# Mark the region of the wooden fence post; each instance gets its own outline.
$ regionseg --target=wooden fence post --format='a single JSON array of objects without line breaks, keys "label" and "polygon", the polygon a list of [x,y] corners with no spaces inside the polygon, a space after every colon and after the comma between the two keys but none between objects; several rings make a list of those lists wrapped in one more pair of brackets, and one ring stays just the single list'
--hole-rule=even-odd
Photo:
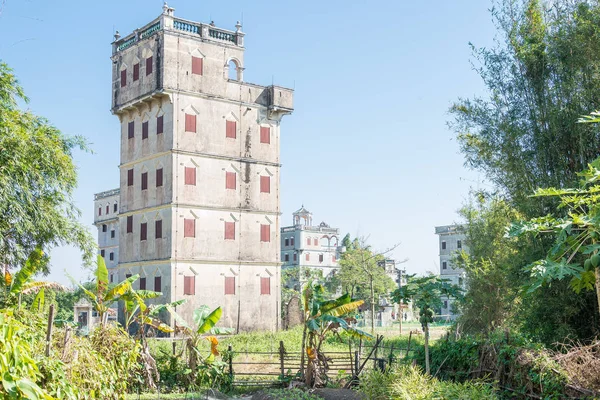
[{"label": "wooden fence post", "polygon": [[47,328],[46,345],[46,349],[45,353],[46,357],[50,357],[51,339],[52,332],[54,313],[54,304],[49,305],[49,312]]},{"label": "wooden fence post", "polygon": [[389,357],[389,364],[390,368],[392,366],[393,358],[394,343],[392,343]]},{"label": "wooden fence post", "polygon": [[229,345],[228,348],[229,357],[228,361],[229,371],[229,375],[231,383],[232,385],[233,383],[233,374],[232,357],[233,359],[232,345]]},{"label": "wooden fence post", "polygon": [[283,379],[285,375],[284,358],[285,350],[283,341],[280,341],[279,344],[279,351],[280,361],[281,375],[282,379]]},{"label": "wooden fence post", "polygon": [[356,350],[354,353],[354,376],[357,377],[358,375],[360,358],[359,353],[360,352]]},{"label": "wooden fence post", "polygon": [[413,332],[411,331],[410,330],[408,342],[407,346],[406,355],[408,357],[410,350],[412,336]]}]

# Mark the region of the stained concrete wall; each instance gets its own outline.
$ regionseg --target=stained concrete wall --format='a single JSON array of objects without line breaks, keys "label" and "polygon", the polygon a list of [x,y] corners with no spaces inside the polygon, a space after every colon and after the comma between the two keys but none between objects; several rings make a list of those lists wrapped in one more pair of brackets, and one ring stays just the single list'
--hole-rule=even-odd
[{"label": "stained concrete wall", "polygon": [[[229,61],[233,61],[241,79],[244,68],[242,33],[236,33],[236,42],[209,38],[207,25],[200,27],[204,34],[176,31],[172,17],[163,15],[159,19],[162,28],[148,37],[143,34],[153,22],[140,30],[141,34],[115,42],[113,57],[113,111],[121,121],[120,211],[119,218],[120,280],[128,274],[139,274],[147,279],[146,288],[152,290],[155,276],[161,276],[163,296],[155,302],[170,302],[184,298],[188,301],[177,309],[190,323],[194,309],[203,304],[224,307],[223,325],[245,330],[258,329],[279,329],[280,292],[279,147],[281,115],[291,112],[293,105],[292,91],[286,88],[261,86],[228,79]],[[195,295],[184,295],[183,284],[186,275],[195,276]],[[184,237],[184,218],[193,218],[196,222],[195,237]],[[191,74],[192,56],[203,59],[203,75]],[[236,294],[225,295],[224,281],[229,276],[236,278]],[[196,115],[196,132],[185,132],[185,114]],[[196,185],[185,184],[185,167],[196,167]],[[235,223],[235,240],[225,240],[225,221]],[[236,172],[236,189],[226,189],[225,172]],[[226,138],[226,121],[236,121],[236,138]],[[260,176],[270,176],[270,193],[260,193]],[[270,225],[270,242],[260,241],[260,225]],[[132,82],[132,65],[140,61],[140,82]],[[145,75],[145,58],[152,55],[154,64],[152,75]],[[270,277],[270,294],[261,294],[261,278]],[[269,143],[260,143],[260,127],[270,128]],[[162,219],[163,238],[155,239],[155,219]],[[156,188],[156,168],[163,168],[163,186]],[[120,70],[128,69],[127,86],[120,87]],[[163,134],[156,133],[156,119],[163,116]],[[148,172],[148,188],[141,190],[141,175]],[[141,223],[147,223],[147,239],[140,240]],[[148,139],[142,139],[142,124],[148,120]],[[127,233],[127,216],[133,217],[133,232]],[[132,187],[127,184],[129,169],[133,169],[134,181]],[[128,126],[133,121],[135,129],[133,138],[128,138]],[[126,40],[129,47],[119,50]]]}]

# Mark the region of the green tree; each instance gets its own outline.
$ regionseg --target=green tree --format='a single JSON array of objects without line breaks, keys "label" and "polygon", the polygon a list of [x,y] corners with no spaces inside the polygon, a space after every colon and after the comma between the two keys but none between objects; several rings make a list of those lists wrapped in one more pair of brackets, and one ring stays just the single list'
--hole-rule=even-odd
[{"label": "green tree", "polygon": [[425,337],[425,355],[426,373],[430,375],[429,348],[429,324],[433,322],[434,310],[442,306],[442,297],[452,297],[459,300],[462,296],[462,289],[446,280],[434,275],[419,277],[413,275],[408,277],[407,284],[395,290],[392,294],[393,301],[399,304],[407,304],[412,300],[414,306],[418,308],[420,313],[420,321],[422,325]]},{"label": "green tree", "polygon": [[[76,167],[73,161],[72,154],[75,149],[87,150],[87,144],[81,136],[65,136],[45,119],[18,108],[18,101],[29,101],[11,70],[6,64],[0,62],[0,216],[0,265],[16,268],[23,266],[34,249],[41,249],[46,255],[53,246],[69,244],[82,249],[85,262],[92,262],[95,246],[94,241],[88,230],[77,220],[81,213],[73,204],[72,195],[77,183]],[[39,271],[48,272],[48,262],[38,264]]]},{"label": "green tree", "polygon": [[394,280],[386,274],[385,269],[379,263],[385,260],[385,255],[395,249],[397,245],[381,253],[374,252],[369,245],[366,244],[366,239],[362,238],[353,240],[351,246],[346,246],[346,250],[343,254],[339,262],[340,268],[335,280],[341,285],[342,291],[350,294],[350,296],[365,300],[371,311],[371,333],[374,333],[374,323],[375,309],[378,304],[379,297],[387,297],[391,291],[396,287]]},{"label": "green tree", "polygon": [[571,288],[578,294],[585,290],[591,291],[595,289],[597,304],[597,311],[600,313],[600,159],[597,159],[584,171],[580,175],[582,179],[579,187],[566,189],[550,188],[536,190],[535,198],[553,197],[559,199],[556,215],[548,215],[514,223],[509,232],[511,236],[521,236],[526,233],[543,234],[551,234],[554,239],[554,244],[549,251],[546,257],[531,264],[526,269],[531,277],[529,292],[534,291],[545,285],[549,285],[556,280],[569,280]]},{"label": "green tree", "polygon": [[461,309],[461,315],[458,321],[464,332],[488,334],[509,322],[517,313],[519,305],[520,288],[523,277],[521,266],[527,263],[530,252],[529,240],[506,237],[506,227],[513,221],[522,217],[508,202],[495,196],[490,197],[478,192],[475,201],[461,209],[459,213],[465,220],[463,227],[469,251],[458,253],[452,262],[465,271],[468,287]]},{"label": "green tree", "polygon": [[449,123],[457,135],[467,166],[485,173],[486,177],[511,201],[517,210],[531,216],[546,212],[552,202],[535,202],[528,197],[538,187],[569,187],[577,181],[576,173],[597,157],[597,150],[600,146],[600,133],[597,126],[576,124],[577,118],[597,107],[600,93],[600,81],[596,76],[600,66],[600,4],[596,1],[560,1],[550,4],[536,0],[497,0],[492,9],[492,15],[498,31],[496,46],[492,48],[473,48],[474,65],[487,90],[488,96],[459,100],[449,109],[454,119]]}]

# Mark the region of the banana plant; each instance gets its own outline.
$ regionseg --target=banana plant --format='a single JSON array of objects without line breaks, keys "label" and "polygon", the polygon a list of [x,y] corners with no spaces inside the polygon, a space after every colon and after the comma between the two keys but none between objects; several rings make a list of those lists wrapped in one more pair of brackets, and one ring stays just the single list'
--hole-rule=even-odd
[{"label": "banana plant", "polygon": [[[328,369],[328,361],[326,357],[321,351],[322,344],[329,334],[338,334],[340,330],[354,337],[370,340],[373,336],[363,331],[357,329],[351,325],[354,320],[353,316],[364,301],[352,299],[348,292],[336,299],[330,300],[324,298],[324,286],[317,282],[308,282],[305,286],[302,294],[304,317],[305,322],[303,335],[301,368],[308,386],[313,387],[322,385]],[[308,359],[306,371],[304,374],[304,348]]]},{"label": "banana plant", "polygon": [[79,286],[92,303],[93,307],[98,313],[102,326],[106,325],[107,320],[106,318],[108,310],[113,303],[119,301],[121,297],[132,290],[132,283],[139,278],[138,274],[134,275],[115,285],[109,285],[108,276],[108,272],[103,257],[98,254],[97,261],[97,267],[95,273],[95,284],[94,286],[95,292],[89,290],[77,282],[69,275],[69,277],[75,285]]},{"label": "banana plant", "polygon": [[[41,248],[36,248],[30,255],[25,263],[15,274],[11,274],[6,268],[0,276],[0,286],[3,290],[2,302],[5,306],[18,303],[20,307],[21,299],[21,295],[28,294],[38,291],[38,296],[43,296],[43,288],[50,288],[60,290],[65,290],[63,286],[55,282],[43,281],[34,281],[33,277],[47,261],[47,257],[44,254]],[[40,309],[38,306],[36,309]]]}]

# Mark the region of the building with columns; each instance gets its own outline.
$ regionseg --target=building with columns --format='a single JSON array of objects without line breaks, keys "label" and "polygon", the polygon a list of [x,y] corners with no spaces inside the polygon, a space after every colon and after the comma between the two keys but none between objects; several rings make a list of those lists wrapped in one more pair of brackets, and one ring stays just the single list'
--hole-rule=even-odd
[{"label": "building with columns", "polygon": [[[177,312],[191,323],[194,309],[204,304],[223,308],[222,325],[241,330],[276,330],[280,328],[280,188],[280,124],[283,116],[293,112],[293,90],[277,86],[261,86],[244,81],[244,34],[238,21],[233,31],[207,24],[178,18],[166,3],[160,16],[126,36],[115,35],[112,57],[112,113],[119,118],[121,129],[120,189],[108,193],[118,193],[118,198],[96,196],[97,207],[106,202],[116,201],[118,211],[112,221],[118,236],[117,263],[109,268],[115,282],[134,274],[141,275],[134,288],[160,291],[163,295],[154,301],[162,303],[185,299],[186,303],[177,307]],[[106,243],[105,232],[99,230],[99,244]],[[103,221],[97,218],[96,225],[102,229]]]},{"label": "building with columns", "polygon": [[281,227],[281,260],[284,268],[298,267],[321,271],[325,278],[335,273],[339,267],[338,262],[342,250],[341,245],[341,241],[338,228],[332,228],[323,221],[318,225],[313,225],[312,213],[303,207],[293,213],[293,226]]},{"label": "building with columns", "polygon": [[[466,236],[462,225],[448,225],[435,227],[435,234],[438,235],[439,245],[440,273],[440,278],[449,280],[453,284],[457,285],[466,290],[466,275],[464,270],[454,265],[452,260],[458,252],[464,251],[468,252],[468,248],[465,244]],[[441,315],[450,319],[455,319],[457,315],[452,306],[454,299],[450,298],[443,298],[443,305],[441,311]]]}]

